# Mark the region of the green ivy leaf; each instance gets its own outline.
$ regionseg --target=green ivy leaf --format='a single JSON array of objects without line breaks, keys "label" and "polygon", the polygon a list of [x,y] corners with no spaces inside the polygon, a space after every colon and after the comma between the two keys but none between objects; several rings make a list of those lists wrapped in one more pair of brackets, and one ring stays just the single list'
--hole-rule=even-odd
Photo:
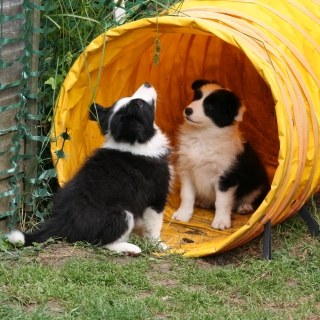
[{"label": "green ivy leaf", "polygon": [[60,136],[65,140],[71,140],[71,139],[70,135],[66,132],[63,132]]},{"label": "green ivy leaf", "polygon": [[[15,248],[13,244],[10,243],[7,239],[7,237],[6,239],[5,237],[0,240],[0,251],[6,252],[14,249]],[[19,246],[19,243],[16,245]]]},{"label": "green ivy leaf", "polygon": [[55,90],[59,87],[58,86],[63,80],[64,79],[62,75],[57,74],[55,78],[54,77],[50,77],[45,83],[46,84],[51,85],[52,89]]},{"label": "green ivy leaf", "polygon": [[62,158],[66,158],[66,154],[64,153],[62,149],[55,151],[55,153],[59,159]]}]

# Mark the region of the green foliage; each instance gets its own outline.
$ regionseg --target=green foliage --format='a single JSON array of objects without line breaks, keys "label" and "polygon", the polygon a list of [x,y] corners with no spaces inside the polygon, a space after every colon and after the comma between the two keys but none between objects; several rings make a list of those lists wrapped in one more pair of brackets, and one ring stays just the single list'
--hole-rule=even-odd
[{"label": "green foliage", "polygon": [[45,1],[47,10],[41,14],[41,25],[44,30],[48,31],[44,34],[40,45],[42,50],[46,50],[46,55],[42,65],[43,74],[42,79],[45,104],[41,105],[47,121],[52,119],[54,106],[59,91],[64,79],[72,65],[79,56],[91,41],[99,35],[108,30],[121,24],[147,17],[156,16],[158,13],[177,1],[128,1],[126,7],[126,12],[119,22],[113,19],[114,10],[121,6],[121,1],[100,0],[96,1],[84,0],[69,0],[65,1],[57,0]]},{"label": "green foliage", "polygon": [[62,83],[64,79],[63,76],[58,74],[56,77],[57,78],[51,77],[44,83],[51,86],[52,90],[56,90],[61,83]]}]

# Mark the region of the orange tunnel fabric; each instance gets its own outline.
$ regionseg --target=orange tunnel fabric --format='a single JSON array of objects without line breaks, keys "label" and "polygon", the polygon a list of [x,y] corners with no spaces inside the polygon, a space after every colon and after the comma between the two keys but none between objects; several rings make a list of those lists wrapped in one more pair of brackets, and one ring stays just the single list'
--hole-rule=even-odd
[{"label": "orange tunnel fabric", "polygon": [[[211,228],[214,211],[195,208],[195,215],[189,223],[171,221],[170,217],[180,204],[178,179],[166,207],[162,238],[172,249],[191,257],[208,255],[227,250],[246,243],[263,231],[263,226],[270,218],[273,226],[294,214],[310,197],[313,192],[318,192],[320,173],[319,159],[320,85],[320,9],[318,1],[188,1],[156,18],[145,19],[129,23],[110,30],[98,37],[89,45],[70,70],[62,87],[55,111],[51,149],[61,186],[70,179],[93,150],[101,146],[103,139],[96,123],[88,120],[88,109],[93,100],[106,107],[122,97],[131,95],[143,82],[150,82],[158,92],[156,123],[170,138],[171,144],[175,148],[178,129],[183,120],[182,112],[192,99],[191,83],[200,78],[218,81],[235,92],[243,100],[247,110],[241,128],[246,137],[257,151],[268,171],[271,184],[271,190],[261,205],[252,215],[242,216],[233,213],[231,229],[220,231]],[[160,41],[161,50],[158,64],[154,65],[155,39]],[[58,160],[56,152],[62,149],[68,157]],[[67,131],[72,139],[65,141],[58,136]]]}]

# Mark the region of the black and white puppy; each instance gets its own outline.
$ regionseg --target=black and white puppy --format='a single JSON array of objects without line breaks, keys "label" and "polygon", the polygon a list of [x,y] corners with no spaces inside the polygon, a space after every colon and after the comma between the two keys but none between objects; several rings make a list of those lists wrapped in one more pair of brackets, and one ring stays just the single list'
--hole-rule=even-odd
[{"label": "black and white puppy", "polygon": [[211,82],[204,80],[197,80],[191,85],[194,92],[194,98],[190,105],[183,111],[185,120],[180,129],[179,139],[177,171],[180,177],[181,185],[181,203],[179,209],[172,215],[172,219],[187,222],[192,218],[195,202],[200,207],[208,209],[215,209],[215,216],[211,226],[215,229],[223,230],[231,227],[231,213],[234,208],[240,214],[247,214],[252,212],[263,200],[269,189],[269,185],[267,173],[258,156],[249,143],[245,141],[238,127],[238,123],[242,120],[245,109],[236,95],[216,82]]},{"label": "black and white puppy", "polygon": [[[51,217],[46,220],[39,230],[32,233],[23,233],[17,230],[12,232],[8,235],[8,240],[15,244],[21,241],[24,245],[29,246],[34,242],[41,243],[52,237],[66,238],[67,242],[84,241],[94,244],[105,245],[108,249],[129,254],[138,255],[141,251],[139,247],[127,242],[130,234],[135,225],[143,223],[146,237],[160,241],[160,232],[162,227],[163,215],[170,179],[169,155],[170,151],[167,138],[154,123],[155,110],[157,95],[155,90],[150,84],[145,83],[130,97],[122,98],[108,108],[104,108],[97,104],[92,105],[90,111],[90,119],[99,121],[101,131],[105,135],[106,141],[84,164],[77,174],[58,191],[54,199],[53,213]],[[162,250],[167,247],[162,243]]]}]

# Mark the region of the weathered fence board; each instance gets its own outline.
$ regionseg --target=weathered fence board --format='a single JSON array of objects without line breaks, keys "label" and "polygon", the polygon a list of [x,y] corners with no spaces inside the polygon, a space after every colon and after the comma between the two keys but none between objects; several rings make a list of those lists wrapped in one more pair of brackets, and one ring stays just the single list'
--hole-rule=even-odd
[{"label": "weathered fence board", "polygon": [[[11,106],[20,102],[19,90],[22,89],[18,83],[22,76],[23,63],[16,61],[24,55],[25,42],[19,38],[22,34],[22,27],[25,22],[25,18],[19,18],[1,23],[1,35],[2,39],[11,39],[12,43],[5,43],[0,49],[2,64],[0,71],[0,82],[1,86],[8,85],[10,86],[0,90],[0,107],[2,108]],[[6,109],[1,112],[0,121],[0,152],[5,152],[0,158],[0,173],[14,167],[11,162],[11,158],[15,152],[8,152],[9,148],[14,147],[12,139],[15,133],[14,128],[17,124],[17,119],[16,115],[19,109],[15,107]],[[22,4],[24,0],[2,0],[0,3],[1,9],[1,13],[6,16],[13,16],[23,12]],[[12,190],[9,181],[12,174],[8,173],[0,175],[0,193],[7,192]],[[10,210],[9,204],[14,196],[5,196],[0,199],[0,214]],[[0,232],[8,232],[4,219],[0,219]],[[23,161],[18,161],[20,166],[19,171],[23,172]],[[24,144],[22,141],[19,153],[24,153]],[[20,192],[23,190],[22,181],[19,181],[18,184]],[[6,66],[6,63],[11,64]]]},{"label": "weathered fence board", "polygon": [[21,77],[23,66],[23,64],[19,62],[14,62],[11,66],[5,67],[0,70],[0,83],[4,85],[10,84],[18,81],[22,78]]},{"label": "weathered fence board", "polygon": [[11,16],[19,14],[23,12],[23,10],[22,6],[23,0],[3,0],[1,1],[2,5],[2,10],[3,14],[7,16]]},{"label": "weathered fence board", "polygon": [[3,61],[9,63],[13,62],[23,55],[24,54],[25,42],[22,40],[20,40],[20,41],[3,45],[2,48],[2,53],[1,57]]},{"label": "weathered fence board", "polygon": [[[0,138],[0,152],[2,152],[9,149],[9,148],[14,147],[14,145],[12,141],[13,135],[14,137],[15,132],[13,132],[5,135],[1,135]],[[15,153],[13,152],[6,152],[1,156],[0,167],[0,172],[9,169],[13,167],[10,160],[11,158]],[[11,176],[13,174],[3,174],[0,178],[0,183],[1,185],[1,180],[5,179]],[[23,171],[23,160],[21,160],[17,163],[21,166],[20,167],[19,173]],[[19,154],[24,154],[23,140],[19,142],[22,144],[22,148],[20,149]]]},{"label": "weathered fence board", "polygon": [[[9,211],[10,207],[10,201],[15,197],[13,196],[9,196],[2,198],[0,202],[0,212],[5,212]],[[6,192],[12,189],[11,188],[9,181],[10,178],[6,178],[8,179],[1,180],[0,187],[0,193]],[[0,222],[0,232],[5,233],[9,231],[9,228],[6,226],[5,219],[1,219]],[[21,181],[19,181],[17,185],[19,189],[19,192],[22,193],[23,191],[23,182]]]}]

